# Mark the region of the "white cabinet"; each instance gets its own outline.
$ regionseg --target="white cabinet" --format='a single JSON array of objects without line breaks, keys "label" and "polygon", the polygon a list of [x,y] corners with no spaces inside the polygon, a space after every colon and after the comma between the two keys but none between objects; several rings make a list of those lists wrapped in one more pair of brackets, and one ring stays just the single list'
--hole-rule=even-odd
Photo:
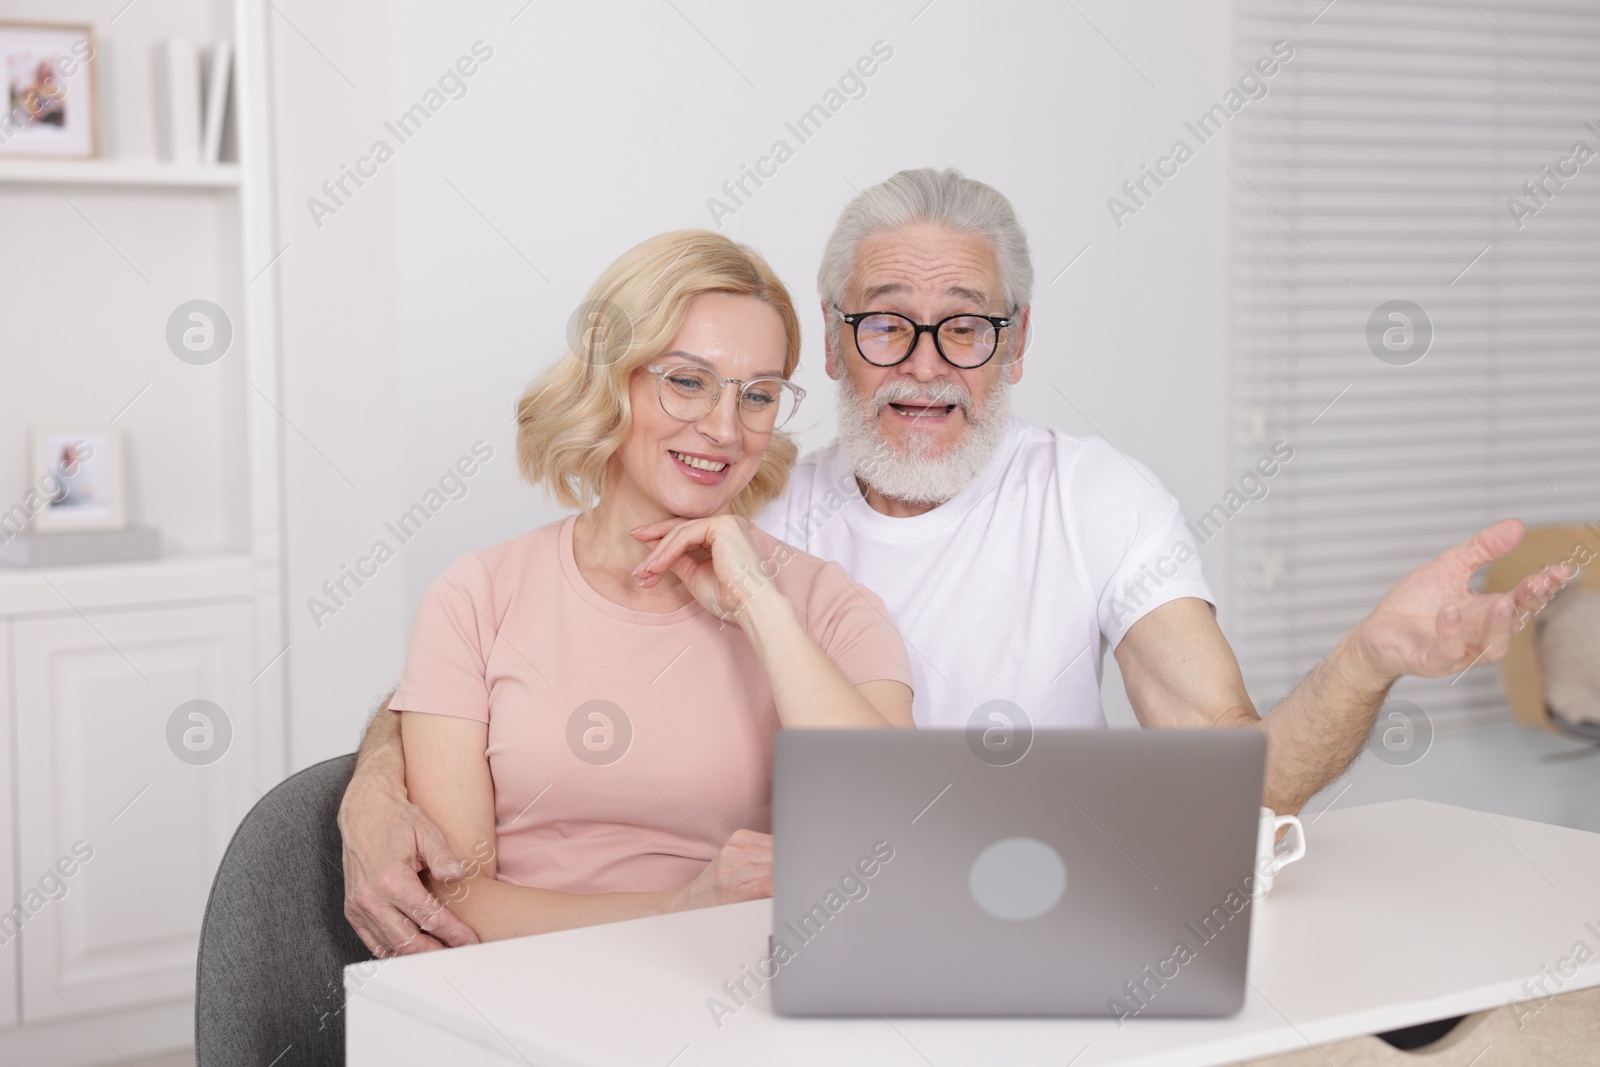
[{"label": "white cabinet", "polygon": [[[70,1067],[141,1058],[192,1042],[196,949],[209,888],[233,831],[257,799],[283,777],[282,651],[274,618],[280,602],[269,571],[245,555],[43,570],[0,570],[0,1064]],[[190,701],[208,701],[203,719],[190,719]]]},{"label": "white cabinet", "polygon": [[[28,918],[22,940],[22,1017],[28,1023],[182,996],[192,991],[198,933],[211,877],[233,830],[253,800],[256,718],[248,678],[252,612],[249,602],[22,619],[12,623],[16,737],[19,754],[20,884],[42,907]],[[199,699],[216,706],[181,714],[176,749],[208,764],[186,762],[169,743],[169,721],[180,706]]]},{"label": "white cabinet", "polygon": [[[125,436],[129,517],[161,531],[164,558],[148,562],[30,570],[0,568],[0,1066],[62,1067],[138,1060],[192,1043],[196,942],[214,870],[240,818],[285,773],[284,681],[289,659],[282,562],[281,429],[293,415],[279,391],[276,264],[286,249],[276,232],[268,102],[268,0],[181,0],[123,10],[84,0],[27,0],[5,14],[94,25],[103,158],[92,161],[0,159],[1,244],[38,250],[32,258],[0,257],[0,288],[15,296],[0,339],[0,425],[13,452],[31,422],[77,428],[115,420]],[[147,58],[158,41],[176,37],[235,45],[224,166],[174,166],[156,160]],[[183,300],[213,300],[232,322],[232,346],[202,367],[168,351],[167,324]],[[167,723],[179,705],[198,699],[221,707],[231,734],[223,757],[211,763],[184,758],[218,722],[181,718],[171,747]],[[0,463],[0,512],[24,497],[23,467]]]}]

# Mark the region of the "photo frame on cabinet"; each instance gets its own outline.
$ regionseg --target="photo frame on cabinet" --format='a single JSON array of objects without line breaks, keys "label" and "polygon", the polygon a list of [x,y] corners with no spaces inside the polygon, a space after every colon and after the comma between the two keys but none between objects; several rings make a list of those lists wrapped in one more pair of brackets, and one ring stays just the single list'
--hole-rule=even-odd
[{"label": "photo frame on cabinet", "polygon": [[107,425],[75,429],[35,429],[30,486],[37,487],[44,504],[33,517],[34,529],[41,532],[123,529],[127,524],[125,468],[121,434],[115,426]]},{"label": "photo frame on cabinet", "polygon": [[95,86],[93,27],[87,24],[20,23],[0,21],[0,154],[0,158],[92,159],[98,155],[98,109]]}]

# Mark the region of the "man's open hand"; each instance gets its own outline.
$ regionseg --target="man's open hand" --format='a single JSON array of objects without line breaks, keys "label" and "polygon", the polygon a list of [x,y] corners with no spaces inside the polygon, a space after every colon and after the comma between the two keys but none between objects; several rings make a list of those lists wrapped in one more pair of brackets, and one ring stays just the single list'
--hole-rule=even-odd
[{"label": "man's open hand", "polygon": [[345,916],[367,947],[379,958],[479,942],[474,932],[427,890],[418,874],[426,867],[436,881],[447,883],[460,880],[468,874],[435,824],[416,806],[381,785],[364,783],[358,773],[344,796],[337,821],[343,838],[343,865],[345,876]]},{"label": "man's open hand", "polygon": [[1495,594],[1477,593],[1468,583],[1476,569],[1506,554],[1521,541],[1525,529],[1519,520],[1508,519],[1484,529],[1412,571],[1396,582],[1355,630],[1353,650],[1361,663],[1376,675],[1389,681],[1405,673],[1429,678],[1457,674],[1478,663],[1494,662],[1506,653],[1512,635],[1575,573],[1570,565],[1555,562],[1520,582],[1512,592]]}]

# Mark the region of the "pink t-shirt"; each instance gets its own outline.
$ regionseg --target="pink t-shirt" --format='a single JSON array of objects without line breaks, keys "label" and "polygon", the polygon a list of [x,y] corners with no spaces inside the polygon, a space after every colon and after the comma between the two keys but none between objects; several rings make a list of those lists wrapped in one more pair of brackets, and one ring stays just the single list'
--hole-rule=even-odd
[{"label": "pink t-shirt", "polygon": [[[566,892],[665,891],[688,885],[736,829],[770,832],[770,787],[773,739],[780,724],[764,670],[743,630],[706,612],[697,602],[665,614],[632,610],[605,599],[582,578],[573,554],[574,515],[459,559],[428,587],[419,606],[400,686],[390,709],[457,716],[488,723],[487,755],[494,784],[498,878],[517,884]],[[780,562],[774,579],[815,641],[853,684],[881,679],[912,683],[907,651],[877,595],[852,581],[840,566],[791,549],[759,530],[751,531],[763,556]]]}]

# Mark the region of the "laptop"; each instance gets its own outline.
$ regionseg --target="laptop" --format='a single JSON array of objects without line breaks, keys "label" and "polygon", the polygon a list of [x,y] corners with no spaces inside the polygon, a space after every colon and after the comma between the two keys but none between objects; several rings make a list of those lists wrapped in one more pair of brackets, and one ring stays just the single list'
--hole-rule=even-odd
[{"label": "laptop", "polygon": [[1251,894],[1266,746],[1260,730],[1116,730],[1043,729],[996,744],[991,734],[973,730],[790,730],[776,737],[773,801],[773,935],[759,972],[771,980],[773,1008],[780,1015],[1109,1016],[1119,1018],[1232,1015],[1243,1006],[1252,908]]}]

